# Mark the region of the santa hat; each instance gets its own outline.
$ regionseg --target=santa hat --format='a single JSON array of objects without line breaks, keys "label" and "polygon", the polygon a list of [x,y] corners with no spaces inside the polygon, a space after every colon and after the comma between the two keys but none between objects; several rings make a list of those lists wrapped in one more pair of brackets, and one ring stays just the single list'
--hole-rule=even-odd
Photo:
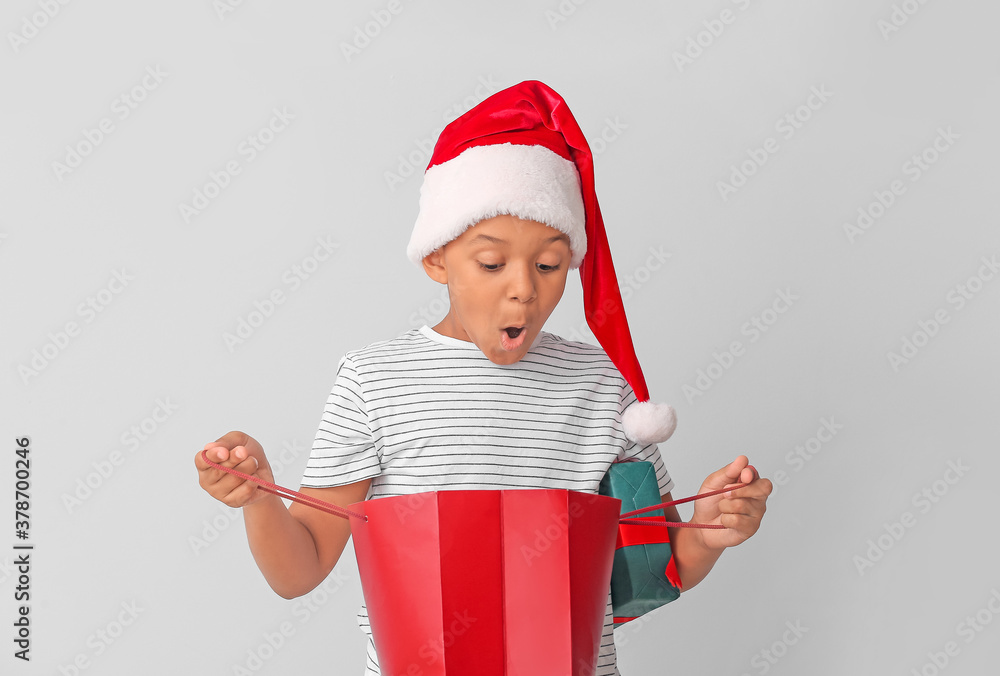
[{"label": "santa hat", "polygon": [[407,250],[408,257],[419,266],[423,258],[480,221],[504,214],[544,223],[570,236],[571,268],[580,268],[586,320],[606,353],[635,392],[638,401],[627,409],[622,422],[626,436],[634,442],[648,444],[667,440],[677,424],[672,406],[649,402],[647,387],[634,351],[594,185],[593,153],[563,97],[539,81],[526,81],[496,93],[448,125],[440,135],[424,177],[420,199],[420,209]]}]

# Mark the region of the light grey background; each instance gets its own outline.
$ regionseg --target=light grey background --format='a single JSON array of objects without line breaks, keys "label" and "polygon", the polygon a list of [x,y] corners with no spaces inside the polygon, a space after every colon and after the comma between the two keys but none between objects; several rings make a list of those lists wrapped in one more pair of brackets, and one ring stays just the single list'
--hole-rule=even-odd
[{"label": "light grey background", "polygon": [[[541,79],[565,96],[595,149],[598,192],[620,276],[637,349],[654,399],[676,405],[679,430],[661,449],[681,495],[695,492],[704,476],[743,452],[776,486],[761,533],[725,556],[705,583],[676,602],[617,632],[622,674],[984,674],[1000,655],[1000,576],[996,568],[997,392],[1000,282],[984,263],[1000,255],[995,209],[998,101],[997,6],[986,2],[729,0],[700,3],[525,2],[153,3],[16,1],[3,8],[0,174],[0,268],[3,357],[1,495],[9,527],[0,537],[4,674],[362,674],[365,652],[354,618],[361,592],[351,552],[323,590],[294,602],[272,594],[249,556],[239,513],[213,502],[197,485],[192,456],[203,444],[234,428],[248,431],[280,462],[279,482],[296,487],[340,355],[444,315],[442,290],[404,259],[427,150],[445,123],[489,93],[525,79]],[[13,438],[32,437],[32,662],[13,659]],[[546,329],[584,339],[577,277]],[[240,170],[199,215],[185,221],[179,209],[232,161]],[[295,116],[251,161],[240,145],[271,121],[276,109]],[[71,146],[84,149],[105,117],[113,127],[72,172],[59,172]],[[725,197],[719,187],[744,160],[753,175]],[[243,344],[226,343],[241,321],[264,319]],[[251,314],[276,289],[284,299],[266,318]],[[869,206],[894,183],[899,193],[885,210]],[[336,251],[325,261],[310,260],[320,238]],[[123,120],[122,95],[145,98]],[[859,208],[879,216],[858,231]],[[920,344],[902,364],[904,338]],[[295,265],[312,271],[294,286]],[[917,175],[912,156],[929,158]],[[752,319],[771,323],[754,335]]]}]

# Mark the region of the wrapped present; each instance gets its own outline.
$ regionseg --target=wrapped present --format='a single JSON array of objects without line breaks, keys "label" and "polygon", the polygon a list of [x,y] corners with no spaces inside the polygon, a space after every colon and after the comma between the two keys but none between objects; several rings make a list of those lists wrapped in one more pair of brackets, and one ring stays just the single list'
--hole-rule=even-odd
[{"label": "wrapped present", "polygon": [[[630,523],[626,520],[620,524],[614,556],[611,588],[615,626],[636,618],[678,598],[681,590],[681,582],[673,559],[668,528],[650,524]],[[654,468],[650,462],[631,461],[613,463],[600,484],[599,494],[621,500],[621,514],[662,503]],[[643,514],[642,520],[666,522],[662,509]]]},{"label": "wrapped present", "polygon": [[620,509],[617,499],[565,490],[501,490],[497,491],[441,491],[371,500],[352,505],[351,527],[363,591],[382,674],[389,676],[418,674],[429,676],[593,675],[602,637]]}]

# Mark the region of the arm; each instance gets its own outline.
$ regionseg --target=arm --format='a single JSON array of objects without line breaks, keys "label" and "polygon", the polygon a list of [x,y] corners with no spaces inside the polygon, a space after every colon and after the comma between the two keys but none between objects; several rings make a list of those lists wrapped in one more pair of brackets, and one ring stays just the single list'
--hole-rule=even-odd
[{"label": "arm", "polygon": [[[229,506],[242,508],[251,553],[268,583],[276,593],[285,598],[293,598],[308,593],[327,577],[339,559],[350,536],[350,523],[345,519],[294,503],[287,509],[280,498],[263,490],[253,483],[228,474],[204,464],[199,451],[195,458],[200,483],[206,491]],[[273,476],[260,444],[243,432],[231,432],[215,442],[205,445],[209,458],[215,462],[273,482]],[[342,506],[366,499],[370,479],[344,486],[320,489],[302,488],[302,493]]]},{"label": "arm", "polygon": [[[758,531],[766,506],[766,500],[772,489],[771,481],[760,478],[745,456],[740,456],[735,461],[715,472],[705,479],[698,493],[714,491],[739,483],[750,484],[733,492],[695,501],[691,523],[708,523],[725,525],[726,529],[669,528],[673,557],[685,591],[696,585],[706,577],[725,549],[742,543]],[[664,509],[667,521],[682,521],[675,506]],[[672,499],[669,493],[662,498],[665,503]]]}]

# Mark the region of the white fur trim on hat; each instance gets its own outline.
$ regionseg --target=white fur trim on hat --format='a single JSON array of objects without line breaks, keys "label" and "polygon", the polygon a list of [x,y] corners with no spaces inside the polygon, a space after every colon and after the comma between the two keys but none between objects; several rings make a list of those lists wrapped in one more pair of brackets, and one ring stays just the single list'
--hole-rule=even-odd
[{"label": "white fur trim on hat", "polygon": [[674,432],[676,425],[676,416],[673,408],[669,404],[647,402],[635,402],[626,409],[623,415],[623,430],[627,438],[637,443],[646,445],[666,441]]},{"label": "white fur trim on hat", "polygon": [[471,147],[450,161],[430,167],[425,173],[420,199],[420,209],[407,250],[408,257],[418,266],[425,256],[461,235],[467,228],[483,220],[505,214],[544,223],[568,235],[572,254],[570,268],[578,268],[586,252],[585,214],[580,180],[575,164],[543,146],[506,144]]}]

